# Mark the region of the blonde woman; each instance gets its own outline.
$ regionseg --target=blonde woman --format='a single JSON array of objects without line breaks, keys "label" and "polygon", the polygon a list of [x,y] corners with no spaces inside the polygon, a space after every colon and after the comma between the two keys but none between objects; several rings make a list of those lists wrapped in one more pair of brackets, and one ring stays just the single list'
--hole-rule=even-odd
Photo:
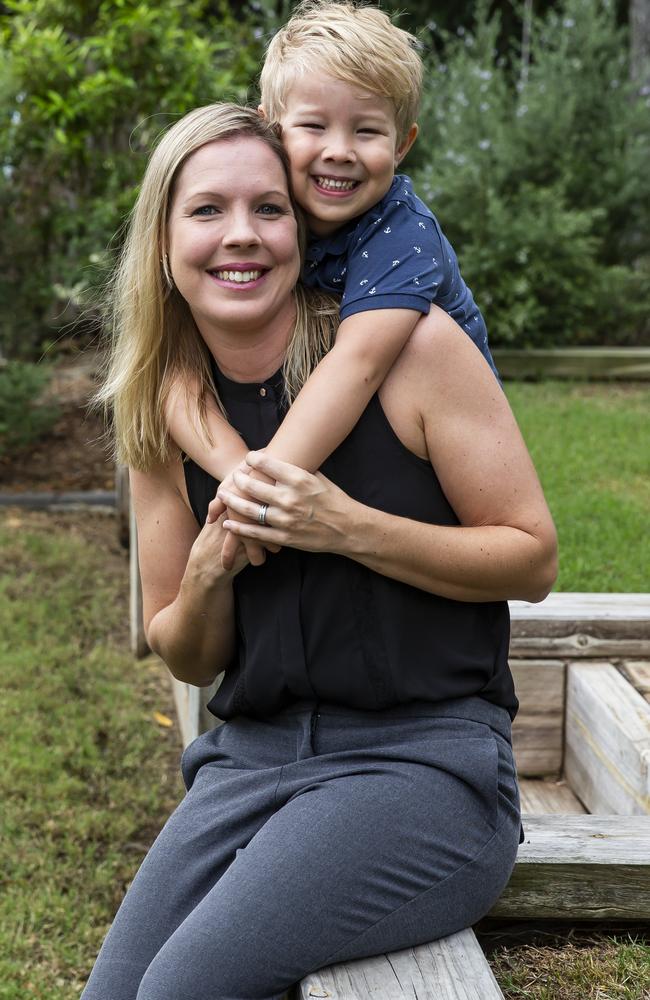
[{"label": "blonde woman", "polygon": [[[555,579],[555,535],[539,484],[509,409],[485,360],[448,316],[436,309],[423,320],[351,434],[316,475],[270,458],[260,451],[275,432],[293,395],[331,342],[329,306],[310,301],[296,283],[300,269],[297,214],[288,186],[286,160],[275,134],[250,110],[217,104],[191,113],[170,129],[153,153],[135,210],[116,288],[116,336],[104,396],[114,407],[117,448],[131,466],[148,639],[177,678],[202,686],[225,674],[210,708],[226,723],[191,743],[181,762],[188,793],[152,846],[123,901],[83,994],[85,1000],[275,1000],[307,973],[327,964],[414,945],[468,926],[488,911],[510,877],[521,829],[509,724],[518,707],[508,667],[508,598],[542,599]],[[179,372],[207,408],[217,405],[253,450],[224,500],[252,525],[223,515],[205,523],[218,484],[181,455],[164,430],[165,393]],[[249,566],[242,549],[230,571],[219,557],[228,531],[280,549],[260,566]],[[249,276],[234,283],[232,270]]]}]

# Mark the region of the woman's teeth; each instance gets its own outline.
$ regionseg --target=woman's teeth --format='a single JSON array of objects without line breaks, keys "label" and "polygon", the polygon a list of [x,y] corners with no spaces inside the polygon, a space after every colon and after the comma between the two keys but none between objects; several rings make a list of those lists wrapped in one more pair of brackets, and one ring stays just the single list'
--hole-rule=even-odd
[{"label": "woman's teeth", "polygon": [[316,180],[319,186],[325,189],[336,190],[351,190],[356,187],[358,182],[354,180],[338,180],[331,178],[321,176],[317,176]]},{"label": "woman's teeth", "polygon": [[260,278],[262,274],[262,270],[255,270],[251,271],[218,271],[214,272],[219,280],[240,283],[244,283],[254,281]]}]

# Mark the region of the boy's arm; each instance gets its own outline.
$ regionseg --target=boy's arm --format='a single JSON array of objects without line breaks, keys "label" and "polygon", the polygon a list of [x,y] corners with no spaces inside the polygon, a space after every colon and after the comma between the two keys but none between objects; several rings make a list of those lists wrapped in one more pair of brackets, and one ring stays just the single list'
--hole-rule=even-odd
[{"label": "boy's arm", "polygon": [[165,405],[165,418],[170,434],[176,445],[198,465],[216,479],[222,481],[244,458],[248,450],[246,444],[217,408],[213,399],[209,397],[206,402],[206,419],[212,440],[212,444],[206,437],[200,421],[198,399],[199,392],[198,385],[194,381],[187,385],[177,378],[169,391]]},{"label": "boy's arm", "polygon": [[[232,485],[230,477],[233,471],[243,460],[248,450],[244,441],[217,408],[213,396],[208,396],[206,403],[206,419],[212,442],[207,439],[200,421],[198,400],[200,390],[197,380],[192,380],[187,385],[177,377],[171,387],[165,403],[165,418],[170,435],[177,446],[203,469],[226,486]],[[224,569],[232,569],[242,541],[229,533],[221,552]],[[244,539],[244,546],[248,560],[255,567],[265,562],[265,549],[249,539]],[[216,514],[209,517],[209,524],[216,519]],[[236,519],[238,515],[231,511],[230,515]],[[274,545],[271,551],[278,551]]]},{"label": "boy's arm", "polygon": [[373,395],[381,384],[413,331],[422,313],[409,309],[379,309],[356,313],[341,322],[334,347],[320,362],[303,387],[265,451],[272,456],[314,473],[352,430]]}]

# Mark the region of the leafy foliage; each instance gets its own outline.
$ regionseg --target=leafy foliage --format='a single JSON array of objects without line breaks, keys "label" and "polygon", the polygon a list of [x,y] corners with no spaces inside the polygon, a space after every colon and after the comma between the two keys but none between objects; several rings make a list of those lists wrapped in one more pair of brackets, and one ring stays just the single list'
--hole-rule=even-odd
[{"label": "leafy foliage", "polygon": [[13,453],[37,439],[53,425],[59,413],[58,405],[44,400],[43,393],[50,379],[50,372],[44,365],[38,366],[18,361],[10,361],[4,367],[0,367],[0,457]]},{"label": "leafy foliage", "polygon": [[[408,161],[421,194],[437,214],[459,254],[464,273],[487,317],[492,345],[638,344],[648,332],[650,296],[650,196],[648,99],[630,85],[626,39],[615,0],[536,0],[529,66],[509,39],[518,34],[522,6],[506,1],[437,5],[433,25],[429,5],[419,0],[398,21],[420,32],[429,61],[420,139]],[[82,317],[91,333],[97,321],[91,307],[119,244],[118,229],[132,206],[146,156],[161,129],[193,107],[215,100],[252,98],[265,40],[291,13],[292,0],[166,0],[5,0],[0,17],[0,178],[0,300],[13,306],[0,311],[0,341],[9,357],[34,358],[69,323]],[[471,32],[466,26],[473,7],[476,21]]]},{"label": "leafy foliage", "polygon": [[650,119],[647,96],[636,94],[629,78],[626,41],[609,0],[567,0],[533,25],[530,65],[526,66],[516,48],[508,60],[498,54],[499,19],[488,16],[487,3],[478,4],[475,33],[445,38],[445,56],[434,60],[428,80],[416,178],[419,192],[434,209],[460,256],[463,272],[485,312],[493,346],[556,346],[564,344],[636,343],[646,330],[650,299],[650,172],[646,170],[650,149]]},{"label": "leafy foliage", "polygon": [[106,247],[132,205],[147,151],[162,128],[195,106],[221,99],[244,99],[260,62],[261,45],[250,22],[234,16],[225,2],[215,8],[204,0],[156,2],[149,0],[8,0],[0,37],[0,110],[8,124],[0,139],[0,210],[5,220],[0,248],[0,298],[14,303],[13,309],[0,315],[0,334],[9,355],[28,356],[41,348],[45,328],[63,326],[88,305],[88,287],[101,281],[109,260]]}]

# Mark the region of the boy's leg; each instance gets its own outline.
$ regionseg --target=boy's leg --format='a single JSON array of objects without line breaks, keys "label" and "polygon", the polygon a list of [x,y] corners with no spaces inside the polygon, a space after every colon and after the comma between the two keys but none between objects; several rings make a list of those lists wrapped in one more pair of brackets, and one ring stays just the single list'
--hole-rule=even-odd
[{"label": "boy's leg", "polygon": [[454,735],[448,728],[442,740],[424,720],[405,720],[399,743],[373,752],[362,750],[326,754],[285,767],[278,794],[286,803],[273,814],[160,951],[142,980],[136,1000],[278,1000],[293,983],[323,965],[414,945],[454,932],[485,914],[508,880],[517,851],[519,822],[516,781],[512,753],[505,740],[495,738],[485,725],[460,722]]}]

